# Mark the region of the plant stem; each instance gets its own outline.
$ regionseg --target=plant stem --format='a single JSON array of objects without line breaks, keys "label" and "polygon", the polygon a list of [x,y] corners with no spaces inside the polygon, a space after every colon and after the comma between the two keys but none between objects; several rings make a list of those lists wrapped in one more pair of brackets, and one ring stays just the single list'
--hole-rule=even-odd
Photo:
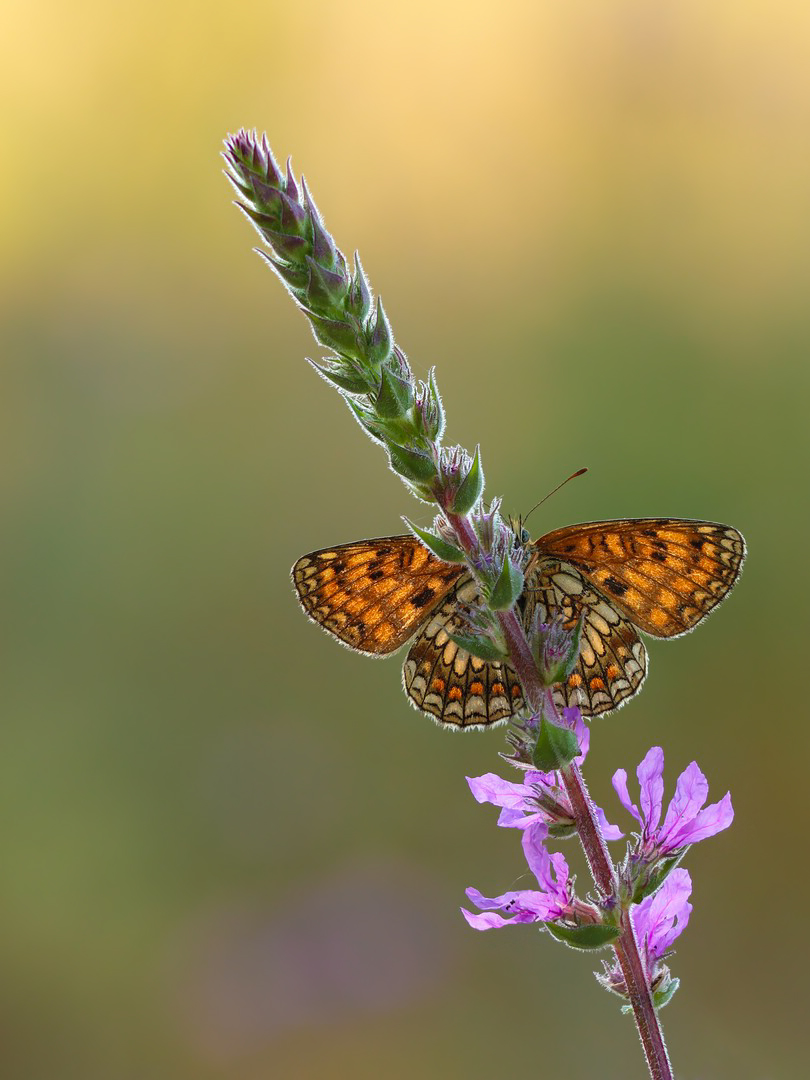
[{"label": "plant stem", "polygon": [[[621,934],[614,946],[624,977],[637,1028],[652,1080],[675,1080],[665,1043],[659,1017],[655,1008],[629,912],[624,910],[621,920]],[[560,773],[571,803],[577,829],[593,879],[604,901],[616,901],[618,885],[614,866],[596,817],[593,805],[578,766],[572,763]],[[540,710],[547,692],[541,682],[522,622],[514,609],[497,614],[512,664],[517,672],[528,707],[536,712]],[[465,553],[471,556],[478,550],[478,539],[468,517],[445,511],[445,515]]]}]

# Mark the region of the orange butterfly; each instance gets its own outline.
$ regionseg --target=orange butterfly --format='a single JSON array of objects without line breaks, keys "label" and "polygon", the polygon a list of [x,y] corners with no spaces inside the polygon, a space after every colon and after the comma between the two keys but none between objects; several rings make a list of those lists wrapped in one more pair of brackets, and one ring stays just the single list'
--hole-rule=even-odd
[{"label": "orange butterfly", "polygon": [[[677,637],[698,625],[728,593],[737,580],[746,552],[742,535],[730,526],[695,520],[650,518],[576,524],[547,534],[530,545],[524,590],[516,605],[527,629],[538,607],[540,620],[547,623],[560,614],[571,627],[581,616],[583,621],[579,661],[565,684],[554,689],[558,706],[577,705],[586,718],[615,710],[638,691],[647,673],[647,653],[637,630],[657,638]],[[412,534],[356,542],[307,554],[294,563],[291,578],[306,614],[348,647],[371,656],[385,656],[397,650],[419,631],[403,665],[403,685],[412,704],[445,725],[457,728],[485,727],[519,715],[525,705],[517,675],[509,662],[484,661],[455,644],[448,635],[466,632],[470,607],[480,602],[479,586],[466,568],[438,560]]]}]

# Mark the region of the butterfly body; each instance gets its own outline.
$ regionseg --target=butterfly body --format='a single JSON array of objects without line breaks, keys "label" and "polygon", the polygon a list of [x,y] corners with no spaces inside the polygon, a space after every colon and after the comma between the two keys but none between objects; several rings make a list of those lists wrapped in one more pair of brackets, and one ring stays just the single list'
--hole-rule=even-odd
[{"label": "butterfly body", "polygon": [[[526,547],[525,586],[517,606],[527,630],[537,609],[543,623],[560,616],[571,626],[583,619],[579,662],[566,683],[554,689],[558,705],[577,705],[586,717],[616,710],[639,690],[647,672],[647,654],[638,630],[657,638],[676,637],[696,627],[725,597],[738,578],[746,550],[741,534],[731,527],[703,521],[651,518],[585,523],[550,532]],[[412,534],[361,541],[312,553],[296,561],[291,574],[300,601],[307,615],[348,647],[371,656],[389,655],[416,635],[403,666],[403,684],[412,704],[445,725],[456,728],[485,727],[519,715],[525,706],[520,684],[511,663],[481,660],[455,644],[449,635],[467,632],[467,614],[481,600],[477,584],[466,567],[437,560]]]}]

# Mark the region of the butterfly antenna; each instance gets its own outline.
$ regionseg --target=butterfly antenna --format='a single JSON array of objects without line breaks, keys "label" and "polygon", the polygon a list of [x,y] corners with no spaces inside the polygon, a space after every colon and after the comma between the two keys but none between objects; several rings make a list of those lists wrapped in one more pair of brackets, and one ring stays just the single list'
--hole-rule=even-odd
[{"label": "butterfly antenna", "polygon": [[585,467],[573,473],[535,504],[525,516],[522,520],[524,524],[532,513],[548,499],[563,487],[570,481],[586,473],[589,469]]}]

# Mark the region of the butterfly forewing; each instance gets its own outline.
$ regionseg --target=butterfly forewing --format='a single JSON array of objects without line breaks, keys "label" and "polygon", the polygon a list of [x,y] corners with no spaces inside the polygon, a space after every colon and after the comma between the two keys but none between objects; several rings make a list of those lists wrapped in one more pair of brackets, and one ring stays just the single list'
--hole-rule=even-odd
[{"label": "butterfly forewing", "polygon": [[351,648],[370,655],[383,656],[395,651],[406,642],[452,589],[463,572],[462,567],[445,563],[435,557],[411,535],[366,540],[313,552],[300,558],[292,568],[292,579],[302,607],[314,621]]},{"label": "butterfly forewing", "polygon": [[741,534],[731,527],[715,523],[680,519],[623,519],[570,526],[545,535],[534,543],[535,559],[555,555],[575,568],[640,629],[654,637],[673,637],[690,630],[709,614],[727,594],[738,578],[745,554],[745,546]]}]

